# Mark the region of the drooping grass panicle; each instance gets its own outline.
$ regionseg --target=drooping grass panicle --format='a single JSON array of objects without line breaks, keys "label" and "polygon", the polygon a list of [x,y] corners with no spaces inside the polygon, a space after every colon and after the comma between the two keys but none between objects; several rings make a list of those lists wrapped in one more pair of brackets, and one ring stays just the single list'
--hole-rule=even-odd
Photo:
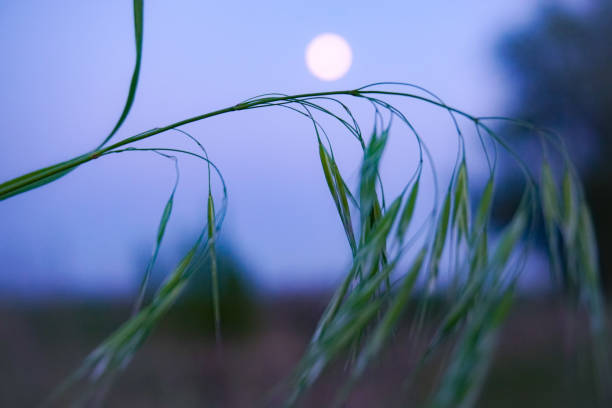
[{"label": "drooping grass panicle", "polygon": [[[175,161],[177,179],[162,212],[153,250],[138,293],[134,314],[91,353],[52,398],[78,383],[84,383],[86,391],[78,402],[87,405],[95,390],[107,387],[128,362],[207,261],[211,272],[214,319],[218,342],[223,313],[220,307],[216,243],[227,210],[227,190],[221,173],[210,159],[202,143],[179,127],[215,116],[238,114],[242,110],[281,108],[297,113],[312,124],[323,175],[349,245],[351,262],[322,315],[292,377],[285,405],[292,407],[334,361],[350,355],[346,386],[337,392],[336,403],[341,404],[372,363],[380,355],[402,322],[411,301],[417,305],[411,328],[411,339],[422,331],[426,314],[437,290],[454,281],[457,290],[451,290],[422,352],[417,355],[419,363],[405,376],[412,379],[431,357],[449,343],[451,351],[441,377],[428,399],[429,407],[473,407],[493,353],[497,333],[515,297],[517,282],[524,267],[539,212],[543,214],[554,273],[568,287],[588,313],[594,340],[593,347],[601,378],[607,381],[611,366],[607,340],[607,320],[600,286],[595,233],[580,181],[559,136],[526,123],[499,117],[478,117],[446,104],[440,97],[417,85],[397,82],[380,82],[355,89],[287,95],[278,93],[260,95],[237,104],[110,142],[129,114],[136,95],[142,57],[143,31],[143,0],[133,2],[136,60],[124,109],[111,132],[95,150],[0,184],[0,201],[60,179],[82,165],[115,153],[152,152]],[[146,303],[143,301],[177,195],[179,157],[199,158],[207,165],[207,200],[202,209],[206,222],[194,244]],[[398,101],[420,102],[447,113],[457,138],[456,160],[445,188],[439,188],[434,156],[427,146],[427,137],[417,131],[408,112]],[[511,220],[497,230],[492,228],[490,220],[494,201],[498,154],[511,158],[519,168],[525,184],[523,196]],[[398,196],[386,198],[381,166],[391,137],[405,137],[407,132],[397,132],[398,126],[406,127],[416,142],[414,170],[408,173]],[[541,139],[547,161],[559,158],[563,174],[559,178],[550,162],[543,162],[539,178],[506,139],[495,133],[492,122],[509,122],[531,131]],[[361,161],[357,187],[354,192],[345,180],[333,149],[336,134],[324,127],[331,120],[360,146]],[[480,144],[490,175],[474,209],[467,160],[470,136]],[[195,143],[193,149],[164,146],[148,148],[136,144],[173,129]],[[373,110],[373,132],[367,141],[362,132],[365,125],[353,111],[353,103],[364,103]],[[219,179],[222,189],[221,200],[213,193],[211,173]],[[432,202],[423,199],[425,182],[431,186]],[[464,123],[473,125],[473,136],[464,131]]]},{"label": "drooping grass panicle", "polygon": [[[539,191],[546,216],[555,223],[555,233],[560,232],[565,246],[578,249],[571,261],[572,275],[593,313],[600,315],[596,262],[581,190],[572,170],[565,171],[561,189],[546,168],[538,183],[526,164],[517,159],[526,181],[526,196],[491,253],[490,216],[494,194],[495,159],[490,166],[490,176],[474,210],[470,198],[469,175],[464,152],[460,154],[442,201],[434,197],[434,202],[417,233],[407,240],[421,192],[423,163],[427,162],[435,175],[433,159],[422,136],[417,134],[404,112],[381,100],[390,91],[382,91],[379,96],[370,87],[367,95],[357,90],[292,96],[267,96],[139,134],[52,168],[60,170],[53,175],[107,155],[133,151],[152,151],[168,155],[187,155],[200,158],[220,176],[218,169],[211,163],[202,144],[187,134],[203,154],[169,147],[149,148],[133,147],[134,143],[172,129],[186,123],[240,110],[280,106],[298,113],[313,123],[323,175],[346,235],[353,259],[350,269],[324,312],[294,377],[295,387],[287,401],[290,406],[316,381],[324,369],[350,349],[354,350],[355,362],[347,383],[354,384],[381,351],[400,321],[400,317],[411,299],[418,302],[429,291],[414,292],[420,281],[435,283],[444,258],[451,257],[445,274],[461,278],[460,295],[446,313],[423,358],[436,352],[441,344],[455,338],[459,340],[437,393],[432,394],[432,404],[466,403],[478,388],[476,383],[460,393],[448,391],[449,384],[459,381],[456,365],[465,359],[476,370],[485,370],[490,353],[476,352],[493,345],[498,323],[489,323],[488,315],[504,316],[497,311],[501,300],[512,296],[524,256],[514,262],[513,256],[521,240],[528,238],[527,230],[533,228],[534,191]],[[207,260],[211,263],[213,274],[213,291],[218,291],[214,241],[226,210],[216,211],[211,194],[206,205],[208,226],[197,245],[169,277],[150,303],[89,357],[82,373],[115,372],[144,341],[152,328],[188,283],[190,273]],[[338,114],[316,104],[316,97],[327,103],[338,97],[363,99],[376,106],[375,120],[377,124],[364,149],[357,193],[352,192],[341,173],[333,153],[333,138],[327,133],[317,115],[322,115],[340,120]],[[384,204],[381,175],[379,169],[388,140],[393,131],[389,121],[383,121],[382,109],[409,127],[417,138],[420,157],[413,174],[409,174],[402,192],[388,206]],[[485,146],[495,146],[513,156],[510,146],[478,119],[434,100],[418,97],[422,101],[474,122],[478,139]],[[7,194],[13,195],[38,186],[37,182],[48,177],[48,169],[5,183],[1,186]],[[341,126],[361,143],[363,139],[356,117],[350,115],[341,121]],[[390,277],[407,254],[411,254],[411,267],[390,286]],[[164,231],[174,198],[173,193],[158,229]],[[214,310],[217,333],[222,319],[217,292]],[[416,255],[405,249],[419,241],[424,244]],[[347,101],[337,104],[346,115],[350,110]],[[394,96],[413,97],[409,94],[394,92]],[[487,158],[490,147],[482,147]],[[592,322],[604,321],[600,316]]]}]

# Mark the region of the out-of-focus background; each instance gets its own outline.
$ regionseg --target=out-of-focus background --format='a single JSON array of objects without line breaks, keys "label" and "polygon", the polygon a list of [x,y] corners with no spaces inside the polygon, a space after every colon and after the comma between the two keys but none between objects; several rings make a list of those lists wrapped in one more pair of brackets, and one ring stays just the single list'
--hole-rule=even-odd
[{"label": "out-of-focus background", "polygon": [[[354,88],[376,81],[408,81],[435,91],[446,103],[477,115],[504,115],[524,119],[559,131],[578,165],[593,212],[600,248],[602,280],[610,291],[610,182],[612,83],[612,7],[609,2],[593,0],[486,2],[473,0],[461,2],[338,1],[250,2],[146,1],[142,72],[136,100],[118,138],[231,105],[257,94],[269,92],[296,93]],[[228,183],[229,203],[221,238],[223,355],[214,346],[210,292],[205,270],[109,393],[108,406],[250,406],[262,401],[292,372],[332,289],[346,269],[351,256],[318,162],[316,141],[310,123],[289,111],[258,110],[219,117],[184,127],[204,144]],[[152,248],[158,222],[175,177],[172,163],[153,155],[114,156],[87,165],[56,182],[0,203],[0,406],[35,406],[59,384],[88,352],[127,317]],[[0,182],[90,150],[106,136],[119,116],[129,83],[134,57],[131,3],[117,1],[1,2],[0,7],[0,115],[3,121],[0,142]],[[594,398],[593,379],[588,367],[585,323],[559,302],[550,284],[544,251],[536,249],[522,278],[520,302],[500,336],[501,343],[478,405],[487,407],[534,406],[592,406]],[[158,284],[194,239],[205,220],[206,174],[200,163],[183,160],[173,215],[152,280]],[[349,406],[376,406],[377,400],[398,390],[413,363],[402,347],[401,330],[394,344],[349,401]],[[338,81],[324,82],[310,74],[303,59],[308,42],[324,31],[343,36],[352,47],[353,59],[349,72]],[[437,111],[417,105],[410,108],[442,174],[453,167],[456,152],[453,130]],[[336,368],[310,393],[303,406],[318,406],[330,400],[340,382],[342,366]],[[503,183],[504,201],[497,202],[499,220],[509,212],[521,187],[510,166],[504,166],[499,182]],[[353,141],[346,134],[333,135],[336,152],[344,152],[350,182],[357,180],[359,160]],[[534,141],[509,126],[496,129],[514,141],[521,155],[536,159]],[[394,186],[406,177],[405,156],[389,154],[384,179]],[[484,164],[477,161],[470,167],[476,185],[486,177]],[[159,135],[160,144],[180,143],[178,133]],[[432,384],[440,373],[429,373],[422,384]]]}]

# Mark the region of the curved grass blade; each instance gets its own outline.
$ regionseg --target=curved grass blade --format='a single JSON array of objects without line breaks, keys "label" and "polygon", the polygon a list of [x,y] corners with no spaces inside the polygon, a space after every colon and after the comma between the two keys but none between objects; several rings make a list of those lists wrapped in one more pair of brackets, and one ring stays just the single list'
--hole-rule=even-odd
[{"label": "curved grass blade", "polygon": [[143,32],[143,0],[134,0],[133,3],[134,27],[136,51],[136,58],[134,68],[126,101],[122,112],[116,124],[110,133],[99,146],[100,147],[104,146],[115,134],[128,116],[134,100],[138,84],[140,70],[141,66],[142,54]]},{"label": "curved grass blade", "polygon": [[[76,157],[76,158],[29,173],[11,180],[0,185],[0,201],[47,184],[60,178],[67,174],[79,165],[87,161],[97,158],[96,153],[92,153]],[[142,53],[143,21],[143,0],[134,0],[133,5],[135,38],[136,42],[136,61],[125,106],[119,119],[111,132],[100,145],[99,148],[103,146],[110,140],[120,127],[128,115],[134,99],[137,86],[141,63]]]},{"label": "curved grass blade", "polygon": [[0,184],[0,201],[33,189],[37,188],[54,181],[66,175],[80,165],[95,158],[90,154],[85,154],[63,162],[34,171]]},{"label": "curved grass blade", "polygon": [[135,303],[133,313],[136,313],[141,307],[147,289],[151,274],[157,259],[166,228],[172,212],[175,193],[179,182],[179,174],[178,161],[175,156],[170,156],[160,153],[163,156],[174,160],[176,172],[176,179],[171,193],[162,213],[158,229],[155,245],[150,259],[147,265],[147,267],[141,283],[137,299]]}]

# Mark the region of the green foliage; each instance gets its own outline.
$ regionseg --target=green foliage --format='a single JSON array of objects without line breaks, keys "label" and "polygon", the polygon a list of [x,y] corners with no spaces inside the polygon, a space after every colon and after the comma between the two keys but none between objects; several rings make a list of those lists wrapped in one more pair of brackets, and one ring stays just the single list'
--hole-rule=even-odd
[{"label": "green foliage", "polygon": [[[56,180],[83,164],[113,154],[131,152],[153,152],[175,160],[182,155],[200,158],[208,168],[207,222],[194,244],[149,300],[141,307],[172,210],[176,184],[162,213],[152,256],[144,276],[134,315],[96,348],[51,400],[73,386],[84,382],[86,391],[80,401],[85,404],[100,387],[104,387],[122,370],[159,322],[207,263],[217,338],[220,343],[223,318],[219,281],[224,279],[217,264],[215,240],[224,218],[226,203],[225,186],[221,174],[197,139],[179,129],[182,125],[231,112],[260,108],[285,107],[307,118],[313,124],[324,176],[352,252],[352,264],[321,317],[305,352],[292,377],[286,405],[293,406],[331,363],[350,354],[352,366],[346,387],[338,392],[336,403],[341,404],[367,367],[383,349],[400,323],[409,301],[420,302],[424,313],[428,301],[438,293],[439,274],[443,263],[447,275],[453,277],[457,290],[451,292],[449,306],[442,308],[442,318],[421,358],[420,368],[445,344],[453,346],[452,354],[442,379],[435,387],[429,401],[431,407],[465,407],[474,405],[494,348],[496,333],[511,305],[529,241],[528,233],[537,215],[540,199],[555,267],[590,315],[602,376],[609,371],[609,360],[605,347],[605,316],[598,278],[596,244],[588,208],[570,163],[565,158],[561,164],[567,169],[559,189],[549,164],[543,165],[540,184],[505,142],[485,123],[493,118],[478,118],[447,105],[433,94],[410,84],[380,83],[353,90],[293,95],[265,95],[247,100],[239,104],[144,132],[106,146],[129,112],[136,91],[142,50],[143,1],[134,1],[137,57],[126,105],[114,129],[94,151],[0,184],[0,199],[5,199]],[[512,219],[503,229],[489,257],[488,249],[493,235],[489,223],[494,190],[494,167],[475,211],[471,208],[463,136],[458,118],[475,125],[479,137],[488,137],[482,151],[488,160],[487,144],[494,146],[517,160],[524,172],[527,187]],[[415,229],[413,220],[422,182],[423,163],[430,166],[435,181],[436,173],[426,145],[404,113],[389,102],[399,98],[419,101],[447,111],[457,131],[461,152],[441,204],[435,195],[428,217]],[[408,179],[402,192],[387,207],[379,169],[390,136],[392,119],[404,125],[416,138],[420,154],[415,172]],[[319,117],[333,118],[352,135],[363,149],[358,189],[354,194],[346,184],[333,155],[332,145]],[[174,128],[196,143],[196,151],[167,148],[138,148],[133,144]],[[375,112],[375,125],[371,137],[366,142],[348,104],[347,99],[370,103]],[[224,187],[220,207],[216,208],[211,184],[218,181]],[[545,139],[552,149],[563,149],[549,139]],[[559,243],[564,247],[565,261],[560,259]],[[322,138],[330,145],[325,148]]]}]

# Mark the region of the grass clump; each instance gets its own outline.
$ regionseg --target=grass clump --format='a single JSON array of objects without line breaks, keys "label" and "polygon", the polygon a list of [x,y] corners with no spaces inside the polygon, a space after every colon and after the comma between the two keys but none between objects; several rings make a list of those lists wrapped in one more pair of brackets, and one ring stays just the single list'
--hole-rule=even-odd
[{"label": "grass clump", "polygon": [[[427,404],[432,407],[472,407],[486,374],[499,329],[512,304],[536,219],[543,213],[554,273],[575,300],[589,312],[595,351],[603,384],[609,380],[610,362],[606,346],[606,320],[600,287],[596,246],[591,219],[578,177],[559,139],[551,133],[520,122],[513,124],[531,129],[563,172],[562,182],[558,183],[547,161],[538,180],[505,141],[493,129],[491,122],[509,119],[473,116],[449,105],[425,89],[406,83],[378,83],[356,89],[293,95],[269,94],[112,142],[128,114],[136,93],[142,51],[143,1],[133,1],[137,57],[125,107],[112,132],[92,151],[0,184],[0,201],[55,181],[87,163],[114,154],[133,152],[152,152],[175,161],[178,181],[180,155],[198,157],[208,168],[207,222],[193,245],[148,300],[145,295],[175,199],[176,183],[162,213],[151,259],[144,274],[133,316],[97,347],[51,399],[50,403],[77,384],[86,385],[77,402],[86,404],[96,398],[124,368],[161,319],[185,291],[194,275],[208,264],[217,342],[221,342],[222,311],[220,305],[215,241],[225,215],[227,195],[223,178],[199,141],[179,128],[183,125],[221,115],[262,108],[283,108],[292,110],[312,123],[324,176],[352,253],[352,263],[321,317],[300,363],[290,379],[285,405],[293,407],[333,361],[350,355],[346,386],[337,392],[336,405],[341,405],[353,386],[389,341],[410,301],[417,301],[421,322],[440,285],[442,264],[449,260],[445,273],[450,276],[449,307],[443,308],[440,321],[413,373],[405,373],[411,379],[443,345],[453,345],[450,359]],[[438,183],[433,161],[426,144],[404,111],[390,103],[399,99],[422,102],[447,112],[458,137],[457,160],[441,201],[437,195]],[[490,214],[495,194],[494,181],[498,151],[515,159],[525,178],[525,189],[520,204],[498,239],[492,241]],[[381,162],[391,136],[393,120],[415,138],[419,157],[400,194],[387,204],[380,172]],[[351,191],[334,157],[333,143],[322,124],[322,119],[336,121],[363,149],[357,190]],[[475,209],[471,205],[463,126],[467,121],[476,131],[489,167],[489,179]],[[136,143],[174,129],[195,143],[193,151],[168,147],[140,148]],[[424,172],[433,178],[435,197],[427,216],[417,225],[414,214],[420,198]],[[350,105],[361,101],[370,105],[374,113],[374,129],[366,138]],[[222,185],[222,197],[213,196],[212,182]],[[417,323],[412,329],[417,336],[421,326]]]}]

